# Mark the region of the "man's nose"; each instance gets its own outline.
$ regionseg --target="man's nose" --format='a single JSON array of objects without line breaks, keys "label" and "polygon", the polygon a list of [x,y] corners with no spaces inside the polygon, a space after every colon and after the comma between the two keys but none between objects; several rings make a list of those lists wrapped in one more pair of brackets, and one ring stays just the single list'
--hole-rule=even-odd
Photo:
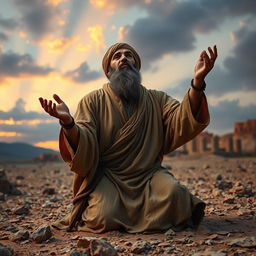
[{"label": "man's nose", "polygon": [[126,54],[122,54],[120,60],[120,62],[126,62],[127,60],[126,56],[124,55]]}]

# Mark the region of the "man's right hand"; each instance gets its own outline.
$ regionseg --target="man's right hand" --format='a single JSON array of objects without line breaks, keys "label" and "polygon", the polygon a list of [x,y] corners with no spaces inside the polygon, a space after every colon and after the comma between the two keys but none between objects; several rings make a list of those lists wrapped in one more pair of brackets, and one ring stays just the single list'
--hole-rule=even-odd
[{"label": "man's right hand", "polygon": [[62,101],[58,95],[54,94],[53,97],[58,104],[52,102],[52,100],[43,99],[41,96],[39,99],[40,103],[43,109],[50,115],[59,119],[64,125],[72,122],[72,117],[66,104]]}]

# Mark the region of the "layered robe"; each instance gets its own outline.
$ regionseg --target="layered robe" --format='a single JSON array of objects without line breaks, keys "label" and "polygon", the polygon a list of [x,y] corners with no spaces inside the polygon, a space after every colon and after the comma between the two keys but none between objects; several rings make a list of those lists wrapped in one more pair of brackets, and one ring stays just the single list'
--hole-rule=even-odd
[{"label": "layered robe", "polygon": [[[99,179],[88,195],[86,207],[82,210],[76,229],[98,233],[115,229],[124,230],[131,233],[138,232],[164,231],[170,228],[183,227],[190,223],[197,225],[202,218],[205,205],[201,200],[191,194],[186,187],[180,184],[170,172],[160,165],[164,155],[174,150],[193,138],[203,130],[209,124],[209,116],[207,103],[205,95],[203,95],[199,112],[196,118],[192,115],[188,92],[181,103],[161,91],[149,90],[141,86],[138,106],[129,118],[126,113],[121,100],[115,94],[108,83],[103,88],[92,92],[84,97],[80,102],[74,117],[79,129],[79,143],[75,153],[70,145],[63,131],[60,132],[60,151],[63,158],[69,165],[71,170],[75,173],[73,189],[74,197],[79,197],[94,180]],[[73,218],[74,210],[63,219],[54,223],[55,227],[62,229],[67,228]]]}]

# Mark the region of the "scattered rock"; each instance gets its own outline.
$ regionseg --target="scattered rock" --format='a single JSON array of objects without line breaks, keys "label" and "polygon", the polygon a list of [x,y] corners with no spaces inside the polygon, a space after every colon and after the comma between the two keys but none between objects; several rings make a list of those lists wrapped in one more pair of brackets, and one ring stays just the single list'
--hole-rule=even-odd
[{"label": "scattered rock", "polygon": [[29,239],[29,232],[26,230],[20,230],[16,233],[15,233],[12,239],[12,241],[16,242],[19,241],[23,241]]},{"label": "scattered rock", "polygon": [[27,206],[24,206],[16,208],[13,210],[14,214],[19,215],[25,215],[29,214],[29,210]]},{"label": "scattered rock", "polygon": [[176,234],[174,230],[170,228],[171,229],[168,229],[165,233],[166,236],[169,237],[177,235]]},{"label": "scattered rock", "polygon": [[256,237],[245,237],[243,238],[235,239],[230,242],[229,245],[234,246],[236,246],[246,248],[256,248]]},{"label": "scattered rock", "polygon": [[9,232],[15,233],[19,231],[20,230],[16,227],[11,225],[11,226],[6,227],[5,230],[7,231],[11,231]]},{"label": "scattered rock", "polygon": [[137,241],[132,245],[131,250],[132,253],[141,254],[147,254],[152,248],[149,243],[148,243],[144,241]]},{"label": "scattered rock", "polygon": [[235,199],[232,197],[230,197],[225,199],[224,198],[223,203],[231,204],[235,203]]},{"label": "scattered rock", "polygon": [[91,255],[94,256],[116,256],[118,255],[117,252],[111,244],[104,240],[100,239],[93,239],[91,242],[90,251]]},{"label": "scattered rock", "polygon": [[12,248],[7,246],[0,243],[0,255],[3,256],[10,256],[14,255],[14,252]]},{"label": "scattered rock", "polygon": [[35,240],[36,243],[41,243],[49,239],[50,237],[51,239],[52,234],[50,226],[46,225],[44,225],[40,227],[34,232],[33,232],[32,236],[33,240]]},{"label": "scattered rock", "polygon": [[79,251],[75,249],[76,250],[71,251],[70,255],[68,256],[90,256],[87,252]]},{"label": "scattered rock", "polygon": [[117,251],[115,249],[111,244],[104,240],[93,237],[84,237],[86,238],[79,239],[77,243],[78,248],[79,247],[86,248],[90,251],[91,256],[115,256],[117,255]]},{"label": "scattered rock", "polygon": [[223,178],[221,174],[219,174],[216,176],[216,180],[222,180],[222,178]]},{"label": "scattered rock", "polygon": [[221,180],[217,180],[215,184],[215,185],[218,189],[225,190],[229,189],[233,187],[233,183],[231,182],[229,182]]},{"label": "scattered rock", "polygon": [[4,169],[2,167],[0,170],[0,192],[4,193],[5,194],[9,194],[11,190],[11,184],[8,180]]},{"label": "scattered rock", "polygon": [[54,188],[45,188],[43,191],[43,195],[54,195],[56,193]]}]

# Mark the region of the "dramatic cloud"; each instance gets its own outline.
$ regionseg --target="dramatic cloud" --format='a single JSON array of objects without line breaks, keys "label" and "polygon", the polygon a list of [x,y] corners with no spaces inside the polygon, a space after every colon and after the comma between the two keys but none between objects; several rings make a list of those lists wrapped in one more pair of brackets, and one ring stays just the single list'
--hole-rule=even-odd
[{"label": "dramatic cloud", "polygon": [[49,67],[43,67],[36,65],[34,61],[30,55],[28,54],[20,55],[12,52],[2,53],[0,51],[0,80],[5,78],[12,77],[22,77],[40,75],[40,76],[49,74],[49,73],[53,71],[53,69]]},{"label": "dramatic cloud", "polygon": [[0,42],[4,42],[8,41],[8,39],[7,35],[1,32],[0,33]]},{"label": "dramatic cloud", "polygon": [[53,122],[49,123],[42,123],[35,125],[21,124],[23,125],[0,125],[0,129],[2,133],[6,132],[6,135],[10,134],[10,135],[14,134],[18,134],[20,136],[0,136],[0,140],[2,141],[15,142],[25,142],[33,144],[39,142],[45,141],[56,140],[58,139],[59,127],[58,121],[57,120],[53,120]]},{"label": "dramatic cloud", "polygon": [[[21,18],[22,28],[29,32],[33,39],[39,40],[47,33],[55,31],[58,26],[58,23],[62,16],[62,12],[60,7],[52,1],[30,0],[14,0],[14,2],[19,9],[21,13]],[[59,3],[59,1],[55,3]]]},{"label": "dramatic cloud", "polygon": [[21,98],[17,100],[14,107],[9,111],[5,112],[4,111],[0,111],[0,120],[10,120],[10,119],[14,121],[30,120],[39,119],[46,119],[49,117],[45,114],[42,114],[34,111],[26,112],[25,107],[25,101]]},{"label": "dramatic cloud", "polygon": [[97,71],[93,71],[91,70],[86,62],[83,62],[78,68],[72,71],[69,71],[65,73],[65,76],[71,78],[74,82],[81,83],[82,83],[97,79],[97,78],[101,77],[102,74],[101,73]]},{"label": "dramatic cloud", "polygon": [[129,42],[137,48],[141,54],[147,68],[151,61],[159,59],[165,54],[182,52],[191,50],[195,47],[196,38],[195,36],[199,33],[207,33],[217,29],[220,24],[226,19],[230,17],[237,17],[245,15],[255,15],[256,11],[256,1],[252,0],[242,1],[237,0],[219,1],[221,0],[213,1],[204,0],[191,2],[185,1],[183,2],[165,0],[161,1],[153,1],[148,4],[144,4],[143,7],[148,13],[147,17],[139,19],[131,26],[125,26],[122,31],[122,35],[123,40]]},{"label": "dramatic cloud", "polygon": [[[255,48],[256,42],[256,31],[247,31],[243,28],[237,32],[240,36],[240,40],[237,44],[233,51],[233,56],[228,58],[223,62],[227,70],[228,70],[229,76],[233,76],[232,78],[234,81],[234,86],[238,88],[235,89],[248,90],[256,90],[256,75],[255,68],[256,52]],[[243,34],[243,36],[240,35]]]},{"label": "dramatic cloud", "polygon": [[[236,42],[236,46],[234,48],[231,53],[232,55],[224,60],[224,65],[222,68],[217,64],[211,72],[206,79],[208,85],[207,88],[207,94],[216,96],[224,94],[228,92],[241,91],[251,91],[255,93],[256,89],[256,77],[255,66],[256,52],[254,48],[256,44],[256,32],[254,31],[247,30],[245,26],[234,33],[234,37]],[[167,90],[171,95],[175,95],[182,96],[187,89],[192,77],[183,80],[179,82],[179,84],[174,87]]]},{"label": "dramatic cloud", "polygon": [[227,132],[229,129],[231,132],[230,127],[234,127],[234,123],[237,122],[241,122],[245,121],[249,119],[256,118],[255,109],[256,109],[256,105],[242,106],[239,105],[239,101],[238,100],[235,100],[231,101],[223,101],[219,102],[217,106],[210,106],[209,110],[210,110],[211,121],[210,125],[207,129],[220,132],[220,133]]},{"label": "dramatic cloud", "polygon": [[64,52],[73,42],[77,40],[76,38],[67,38],[63,37],[52,41],[44,41],[41,43],[42,45],[47,47],[51,53],[60,54]]},{"label": "dramatic cloud", "polygon": [[9,18],[9,19],[2,18],[1,14],[0,17],[0,27],[6,30],[13,30],[17,28],[18,26],[18,22],[16,20],[12,19]]},{"label": "dramatic cloud", "polygon": [[0,111],[0,129],[1,133],[0,136],[0,140],[11,142],[20,141],[20,142],[25,141],[32,144],[37,142],[51,140],[56,140],[58,136],[59,128],[58,120],[46,114],[33,111],[25,111],[25,103],[23,99],[18,99],[16,103],[14,108],[9,111]]}]

